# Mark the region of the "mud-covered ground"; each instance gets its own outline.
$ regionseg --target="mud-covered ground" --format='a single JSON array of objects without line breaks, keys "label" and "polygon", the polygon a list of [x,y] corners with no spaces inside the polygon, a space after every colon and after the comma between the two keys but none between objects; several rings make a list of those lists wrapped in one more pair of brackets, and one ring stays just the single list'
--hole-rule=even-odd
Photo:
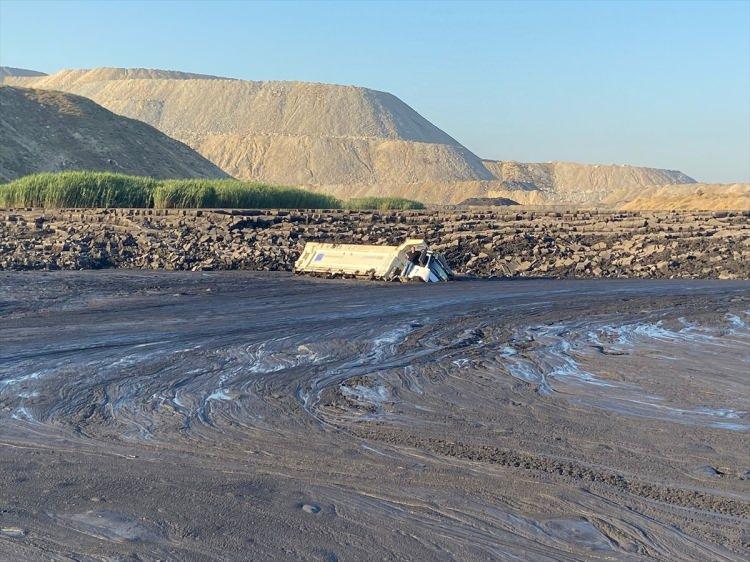
[{"label": "mud-covered ground", "polygon": [[316,280],[250,272],[178,273],[115,270],[100,272],[0,273],[0,560],[106,560],[387,559],[568,560],[579,559],[744,560],[750,547],[750,380],[750,281],[466,281],[431,286]]}]

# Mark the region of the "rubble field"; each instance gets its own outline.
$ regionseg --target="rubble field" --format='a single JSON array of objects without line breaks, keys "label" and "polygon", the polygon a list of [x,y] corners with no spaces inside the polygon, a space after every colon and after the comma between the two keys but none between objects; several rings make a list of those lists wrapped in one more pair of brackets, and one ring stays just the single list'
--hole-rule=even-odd
[{"label": "rubble field", "polygon": [[290,271],[306,241],[381,244],[398,244],[408,238],[424,238],[433,249],[443,252],[454,271],[476,277],[623,278],[697,278],[750,279],[750,211],[714,211],[629,212],[566,210],[438,210],[373,212],[357,211],[97,209],[89,210],[22,210],[0,210],[0,270],[35,270],[121,268],[184,270],[255,270]]}]

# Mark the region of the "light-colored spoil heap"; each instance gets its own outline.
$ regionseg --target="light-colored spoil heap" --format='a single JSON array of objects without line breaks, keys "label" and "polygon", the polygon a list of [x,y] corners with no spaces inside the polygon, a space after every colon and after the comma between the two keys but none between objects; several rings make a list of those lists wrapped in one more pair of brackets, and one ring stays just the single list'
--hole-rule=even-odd
[{"label": "light-colored spoil heap", "polygon": [[523,204],[554,203],[597,204],[616,189],[639,189],[643,186],[693,182],[691,178],[675,171],[625,166],[600,166],[565,163],[530,164],[482,160],[392,94],[358,87],[296,82],[255,82],[160,70],[101,68],[90,70],[64,70],[50,76],[1,78],[5,83],[72,92],[90,98],[114,112],[141,120],[187,144],[234,177],[322,189],[343,198],[375,195],[400,196],[437,204],[456,203],[470,197],[508,197]]}]

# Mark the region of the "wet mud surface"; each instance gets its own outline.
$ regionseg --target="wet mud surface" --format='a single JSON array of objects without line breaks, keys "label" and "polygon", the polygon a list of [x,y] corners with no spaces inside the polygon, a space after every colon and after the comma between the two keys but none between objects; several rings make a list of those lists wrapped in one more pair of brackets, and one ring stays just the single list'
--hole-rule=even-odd
[{"label": "wet mud surface", "polygon": [[744,560],[750,547],[750,283],[738,281],[467,281],[431,286],[316,280],[250,272],[176,273],[114,270],[109,272],[0,273],[0,560],[476,559],[593,560]]}]

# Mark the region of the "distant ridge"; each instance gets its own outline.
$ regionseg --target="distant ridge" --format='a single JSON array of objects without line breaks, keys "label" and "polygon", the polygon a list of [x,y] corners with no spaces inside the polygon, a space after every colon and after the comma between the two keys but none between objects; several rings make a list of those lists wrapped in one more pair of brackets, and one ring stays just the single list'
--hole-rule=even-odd
[{"label": "distant ridge", "polygon": [[118,172],[137,175],[147,175],[159,178],[218,178],[227,176],[220,169],[188,147],[142,122],[117,115],[103,108],[87,98],[61,92],[0,86],[0,181],[6,181],[31,173],[83,169]]},{"label": "distant ridge", "polygon": [[625,165],[583,164],[567,162],[527,163],[485,160],[484,164],[503,185],[504,189],[538,190],[548,195],[554,195],[553,199],[559,199],[574,203],[600,202],[615,191],[640,189],[646,186],[695,183],[694,179],[678,171]]}]

